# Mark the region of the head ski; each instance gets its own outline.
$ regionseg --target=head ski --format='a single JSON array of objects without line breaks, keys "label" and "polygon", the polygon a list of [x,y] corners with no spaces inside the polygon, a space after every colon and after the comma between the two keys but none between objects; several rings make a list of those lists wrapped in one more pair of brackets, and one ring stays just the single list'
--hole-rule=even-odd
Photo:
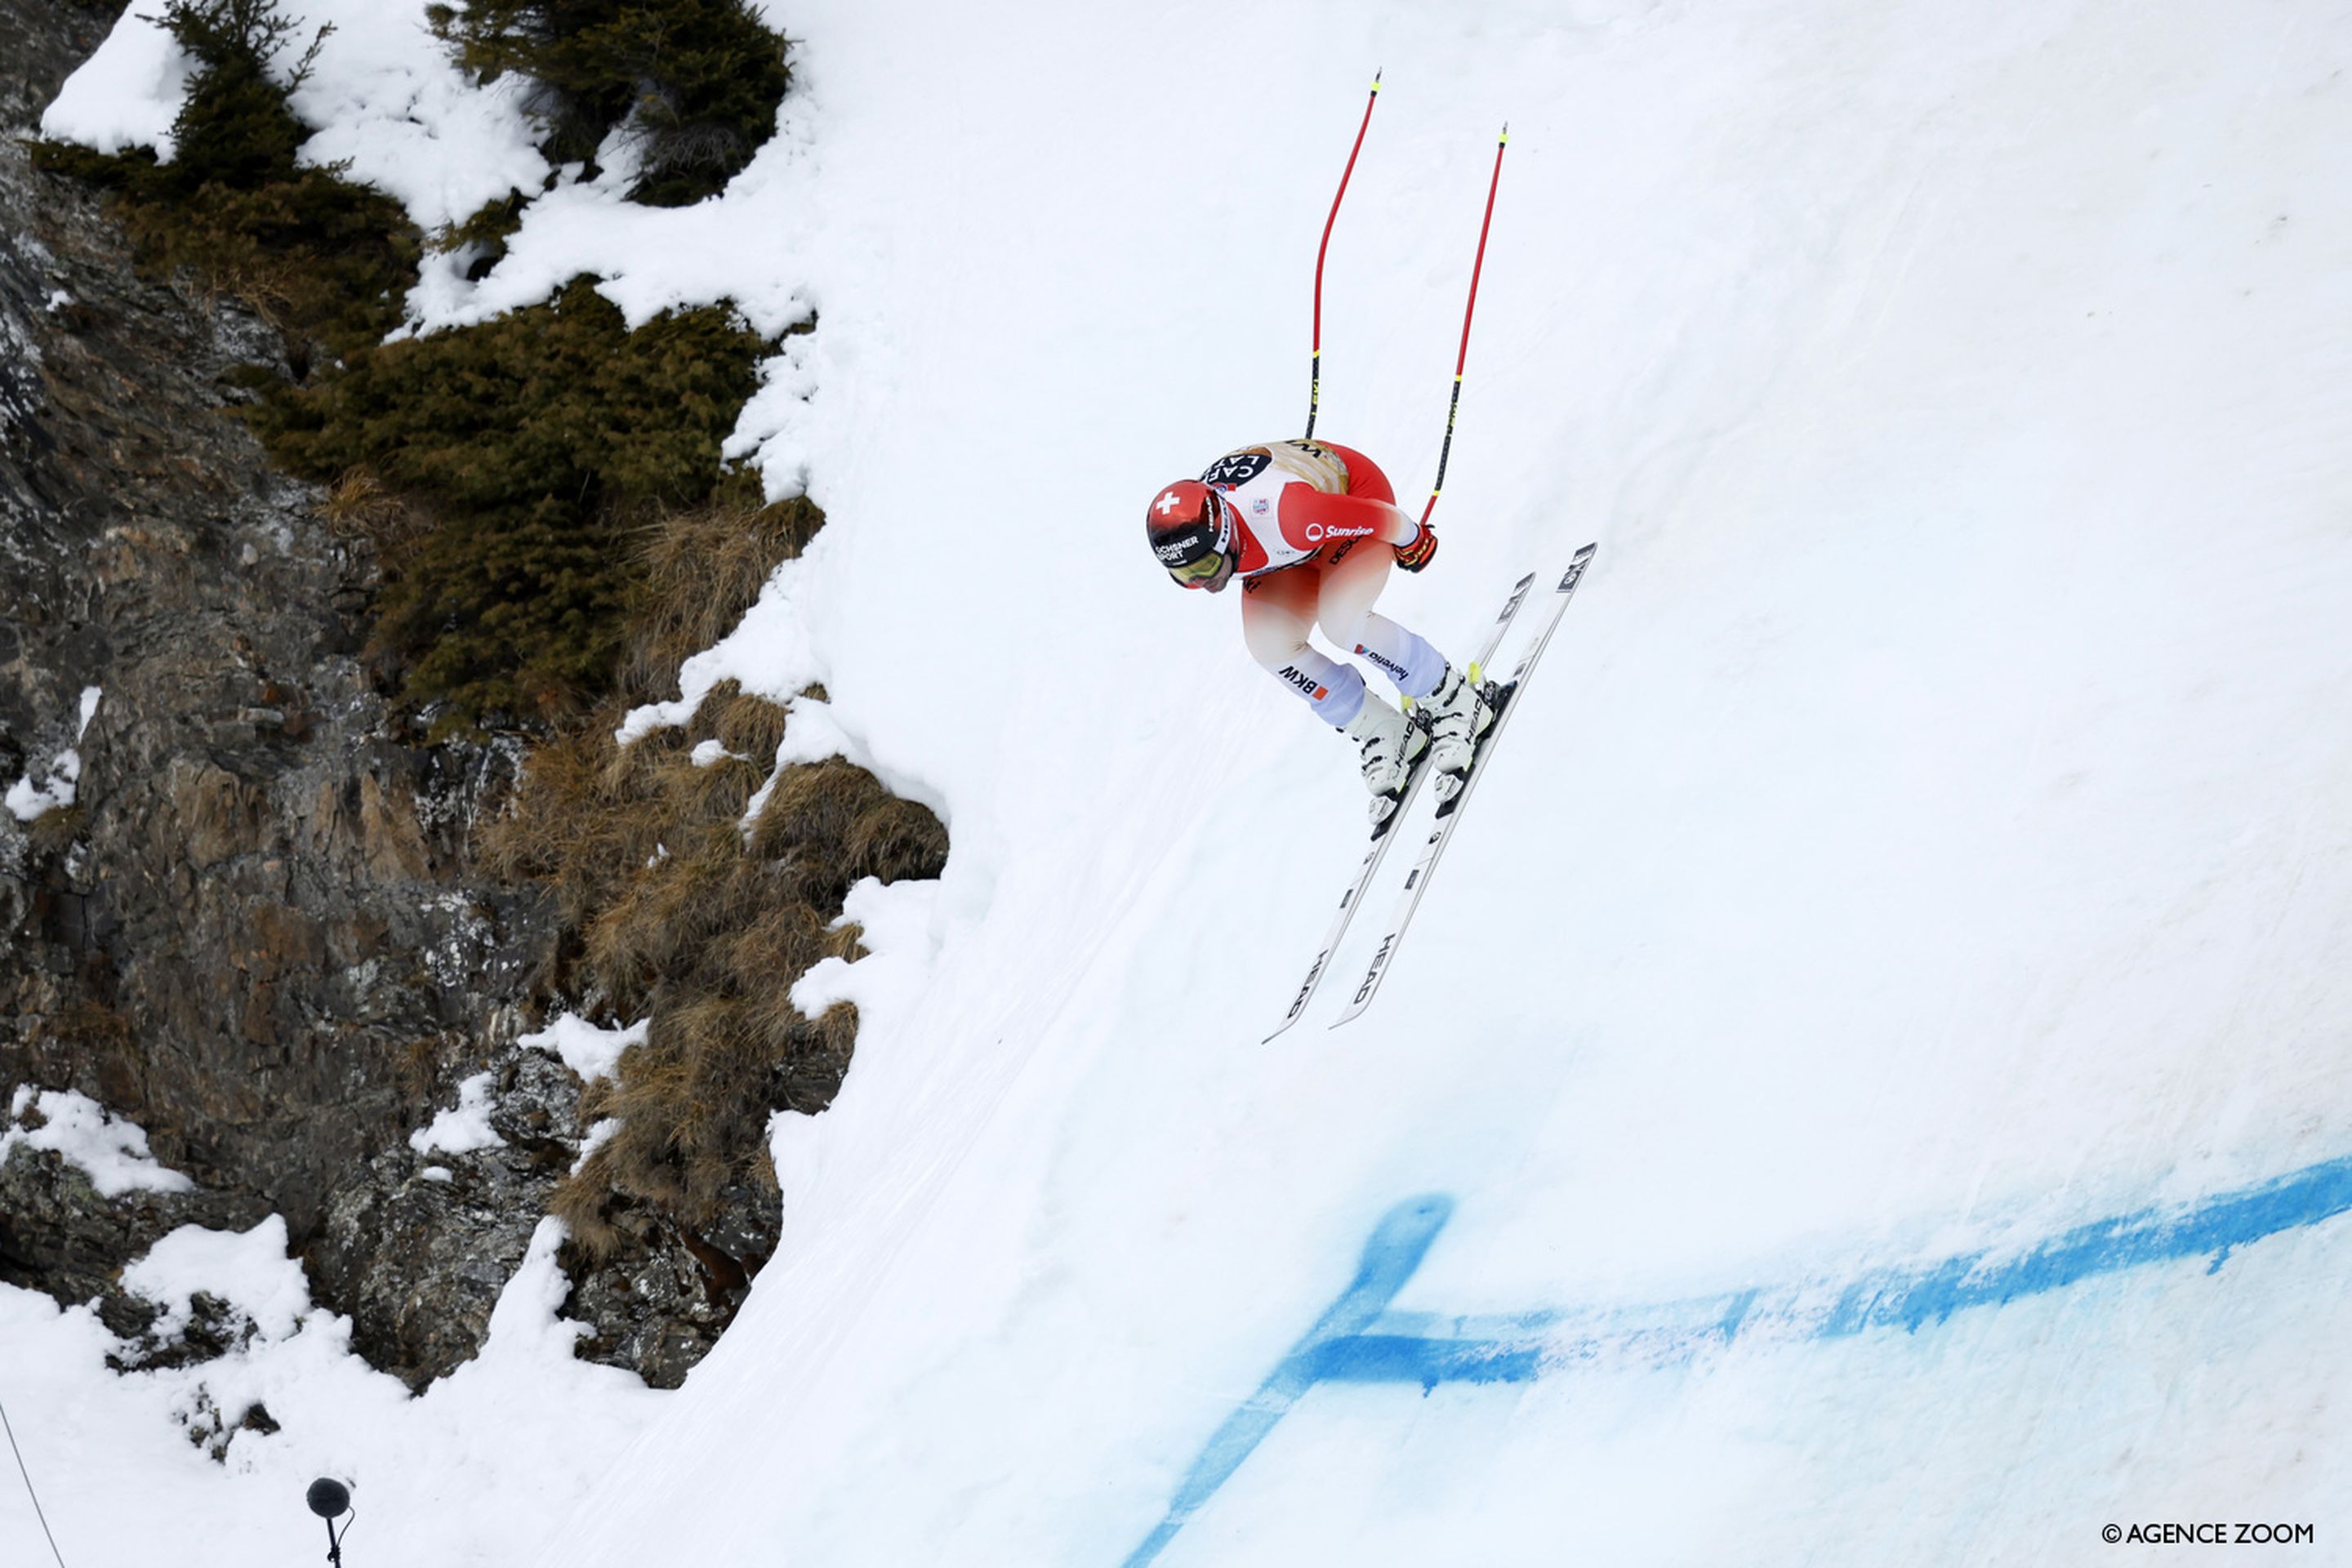
[{"label": "head ski", "polygon": [[[1402,821],[1427,772],[1427,751],[1404,783],[1394,808],[1374,832],[1352,881],[1345,890],[1324,941],[1284,1017],[1265,1040],[1268,1043],[1297,1021],[1316,991],[1330,957],[1336,951],[1368,886],[1396,836],[1391,830]],[[1531,572],[1517,581],[1491,627],[1476,660],[1480,667],[1490,658],[1523,603],[1535,579]]]},{"label": "head ski", "polygon": [[1402,888],[1388,930],[1379,942],[1368,970],[1333,1028],[1354,1019],[1367,1009],[1389,969],[1419,902],[1477,784],[1525,690],[1526,683],[1553,635],[1574,592],[1597,551],[1597,543],[1580,548],[1557,586],[1554,603],[1538,636],[1500,692],[1495,721],[1479,745],[1463,786],[1439,808],[1434,826]]}]

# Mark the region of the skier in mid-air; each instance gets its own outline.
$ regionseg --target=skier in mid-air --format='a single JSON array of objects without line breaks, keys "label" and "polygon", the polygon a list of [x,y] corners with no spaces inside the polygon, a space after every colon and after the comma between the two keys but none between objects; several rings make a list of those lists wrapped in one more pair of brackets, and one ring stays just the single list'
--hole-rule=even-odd
[{"label": "skier in mid-air", "polygon": [[[1398,508],[1389,480],[1364,454],[1329,442],[1293,439],[1241,447],[1219,458],[1197,479],[1162,486],[1147,509],[1147,530],[1156,558],[1181,586],[1218,593],[1241,577],[1243,635],[1251,656],[1359,747],[1375,833],[1383,832],[1422,752],[1428,748],[1441,804],[1460,789],[1494,714],[1479,671],[1459,671],[1425,639],[1372,610],[1393,565],[1416,573],[1427,565],[1438,544],[1433,531]],[[1308,646],[1307,632],[1318,623],[1328,639],[1381,669],[1406,701],[1403,710],[1368,691],[1360,672]]]}]

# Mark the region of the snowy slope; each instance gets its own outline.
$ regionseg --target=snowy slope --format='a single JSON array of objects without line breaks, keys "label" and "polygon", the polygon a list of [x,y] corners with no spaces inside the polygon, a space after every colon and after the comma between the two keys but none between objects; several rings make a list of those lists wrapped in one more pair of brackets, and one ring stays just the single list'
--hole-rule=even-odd
[{"label": "snowy slope", "polygon": [[[833,696],[803,723],[943,810],[956,846],[943,881],[859,895],[877,957],[804,984],[862,1005],[858,1060],[834,1110],[777,1127],[786,1233],[736,1327],[680,1394],[585,1432],[644,1431],[598,1485],[550,1430],[544,1563],[1037,1563],[2080,1562],[2110,1520],[2342,1521],[2352,1228],[2336,1162],[2352,1154],[2352,416],[2345,17],[2284,4],[1896,8],[1826,0],[1674,5],[886,8],[821,0],[778,17],[803,44],[788,131],[719,203],[652,215],[582,186],[541,205],[488,281],[425,289],[427,324],[508,306],[599,260],[631,310],[731,293],[765,322],[820,312],[742,431],[780,489],[806,477],[835,522],[696,677]],[[1496,123],[1513,127],[1433,570],[1394,582],[1383,608],[1459,650],[1512,575],[1601,552],[1374,1012],[1339,1034],[1322,1029],[1374,934],[1359,927],[1307,1025],[1265,1048],[1354,851],[1351,759],[1243,655],[1231,603],[1171,591],[1134,537],[1152,486],[1303,420],[1309,270],[1330,189],[1374,67],[1388,79],[1331,250],[1320,431],[1427,482]],[[382,1560],[449,1542],[501,1504],[438,1465],[365,1479]]]},{"label": "snowy slope", "polygon": [[[808,591],[836,697],[878,756],[938,790],[957,834],[928,985],[871,1018],[841,1107],[778,1138],[791,1198],[785,1250],[734,1334],[551,1562],[792,1556],[827,1563],[1120,1562],[1160,1519],[1205,1443],[1345,1287],[1378,1217],[1416,1193],[1450,1194],[1454,1215],[1397,1304],[1449,1313],[1609,1308],[1917,1264],[2245,1184],[2347,1152],[2345,727],[2351,578],[2340,335],[2351,229],[2329,174],[2347,121],[2332,32],[2286,9],[2058,7],[1891,22],[1878,6],[1557,14],[1191,10],[1114,32],[1074,7],[876,27],[853,11],[804,14],[822,183],[842,211],[810,249],[823,318],[808,447],[838,531]],[[2311,1519],[2347,1476],[2335,1386],[2344,1238],[2322,1226],[2208,1260],[2147,1267],[1933,1328],[1498,1387],[1318,1389],[1240,1466],[1165,1562],[1552,1562],[1570,1535],[1620,1561],[2074,1559],[2111,1515]],[[1333,250],[1324,429],[1425,475],[1494,122],[1515,128],[1438,570],[1391,600],[1458,647],[1508,574],[1601,538],[1598,567],[1379,1009],[1359,1026],[1260,1048],[1348,857],[1346,759],[1239,655],[1227,606],[1171,593],[1137,559],[1136,498],[1229,443],[1295,427],[1312,242],[1370,64],[1390,82]]]}]

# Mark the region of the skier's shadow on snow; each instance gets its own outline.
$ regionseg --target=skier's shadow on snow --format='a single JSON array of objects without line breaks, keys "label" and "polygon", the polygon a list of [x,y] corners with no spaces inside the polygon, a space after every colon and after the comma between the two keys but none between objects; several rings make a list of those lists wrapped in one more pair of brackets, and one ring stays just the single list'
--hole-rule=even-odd
[{"label": "skier's shadow on snow", "polygon": [[2210,1257],[2208,1275],[2218,1273],[2233,1248],[2352,1211],[2352,1156],[2313,1165],[2267,1183],[2169,1208],[2147,1208],[2074,1227],[2022,1252],[1959,1254],[1923,1267],[1882,1268],[1841,1280],[1817,1280],[1644,1306],[1472,1316],[1391,1310],[1389,1304],[1413,1275],[1453,1214],[1454,1199],[1443,1194],[1416,1196],[1392,1207],[1373,1228],[1354,1279],[1248,1398],[1213,1433],[1171,1497],[1163,1519],[1126,1559],[1122,1568],[1142,1568],[1156,1559],[1297,1402],[1320,1383],[1415,1384],[1425,1394],[1442,1383],[1517,1384],[1596,1363],[1638,1367],[1685,1363],[1730,1345],[1836,1340],[1876,1329],[1917,1332],[1967,1309],[1991,1306],[2064,1288],[2100,1274],[2193,1257]]}]

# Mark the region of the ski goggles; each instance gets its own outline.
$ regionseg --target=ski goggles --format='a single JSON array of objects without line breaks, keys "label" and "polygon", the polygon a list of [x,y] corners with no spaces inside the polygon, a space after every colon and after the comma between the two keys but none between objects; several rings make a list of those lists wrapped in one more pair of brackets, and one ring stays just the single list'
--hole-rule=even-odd
[{"label": "ski goggles", "polygon": [[1221,552],[1211,551],[1192,563],[1170,568],[1171,575],[1180,583],[1188,585],[1203,583],[1213,579],[1224,566],[1226,557]]}]

